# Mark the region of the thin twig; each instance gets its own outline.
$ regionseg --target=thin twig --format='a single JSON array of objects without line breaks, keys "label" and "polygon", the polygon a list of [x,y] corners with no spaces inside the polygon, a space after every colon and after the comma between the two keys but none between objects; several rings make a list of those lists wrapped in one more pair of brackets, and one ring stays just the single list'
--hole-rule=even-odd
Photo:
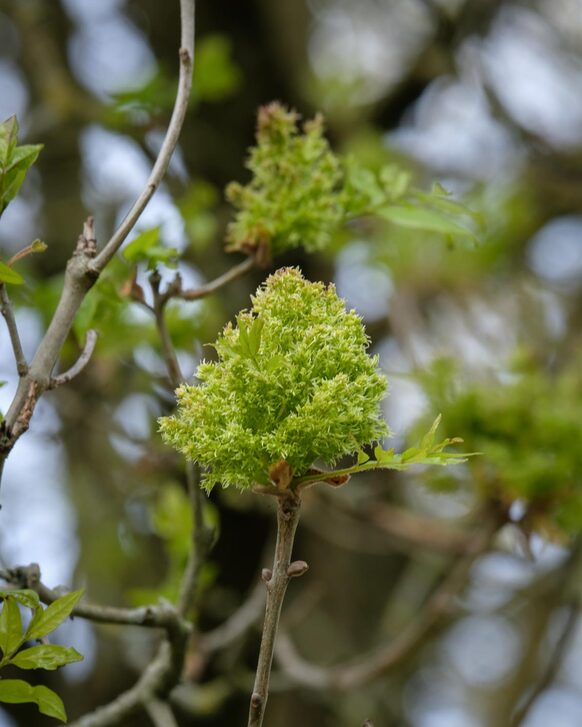
[{"label": "thin twig", "polygon": [[525,701],[516,711],[511,719],[511,727],[518,727],[524,723],[531,709],[538,698],[553,682],[566,656],[568,649],[572,644],[571,638],[577,625],[579,614],[579,604],[576,602],[569,605],[569,611],[564,628],[556,644],[552,654],[542,675],[534,689],[530,693]]},{"label": "thin twig", "polygon": [[63,373],[51,378],[49,389],[53,389],[69,382],[83,371],[89,362],[94,350],[97,340],[98,335],[96,330],[91,329],[87,331],[85,344],[83,349],[75,364]]},{"label": "thin twig", "polygon": [[191,90],[194,55],[194,12],[195,0],[180,0],[181,16],[181,46],[179,51],[180,68],[177,94],[170,122],[157,158],[145,187],[113,235],[93,261],[92,269],[97,273],[101,272],[117,251],[127,236],[131,231],[163,179],[178,141],[188,107]]},{"label": "thin twig", "polygon": [[17,371],[20,377],[25,377],[28,371],[28,365],[23,350],[10,299],[4,284],[0,282],[0,311],[5,319],[9,334],[14,354]]},{"label": "thin twig", "polygon": [[248,258],[213,280],[195,289],[181,290],[173,296],[178,297],[184,300],[191,301],[203,298],[215,292],[226,285],[242,276],[256,265],[256,261],[254,257],[248,257]]},{"label": "thin twig", "polygon": [[214,629],[201,635],[197,644],[198,649],[205,653],[211,653],[223,649],[245,633],[258,621],[265,605],[265,591],[264,584],[259,582],[238,609],[222,624]]},{"label": "thin twig", "polygon": [[169,379],[172,386],[175,390],[182,382],[183,378],[175,350],[173,346],[167,325],[165,314],[165,307],[166,301],[160,292],[160,284],[161,278],[158,271],[154,270],[149,278],[153,294],[153,304],[152,308],[161,345],[163,357],[166,364]]},{"label": "thin twig", "polygon": [[473,563],[487,548],[499,526],[499,520],[492,520],[482,531],[476,534],[469,550],[457,561],[444,581],[431,596],[422,610],[396,638],[349,662],[326,668],[311,663],[299,655],[289,635],[284,632],[280,634],[276,651],[277,661],[287,676],[291,677],[295,683],[310,689],[329,689],[342,690],[358,688],[374,680],[407,657],[427,636],[439,621],[451,614],[454,609],[455,600],[464,587],[470,574]]},{"label": "thin twig", "polygon": [[261,727],[263,720],[268,696],[270,675],[276,638],[283,601],[290,578],[301,575],[308,567],[302,560],[291,564],[291,558],[295,533],[298,524],[300,511],[300,498],[290,491],[288,495],[278,498],[277,521],[277,538],[272,572],[265,569],[263,576],[267,589],[267,599],[259,657],[249,711],[248,727]]},{"label": "thin twig", "polygon": [[[96,622],[120,625],[131,625],[155,628],[161,628],[172,633],[189,629],[189,625],[181,619],[177,611],[169,604],[152,605],[130,609],[107,606],[81,601],[73,608],[72,615]],[[8,569],[0,569],[0,578],[16,587],[27,588],[35,591],[42,602],[48,605],[59,599],[66,591],[51,589],[42,582],[38,564],[33,563],[27,566],[19,566]]]}]

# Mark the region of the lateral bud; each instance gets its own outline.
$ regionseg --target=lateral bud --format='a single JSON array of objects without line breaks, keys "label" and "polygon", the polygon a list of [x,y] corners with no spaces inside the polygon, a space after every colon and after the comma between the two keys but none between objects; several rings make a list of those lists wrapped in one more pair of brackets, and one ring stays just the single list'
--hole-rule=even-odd
[{"label": "lateral bud", "polygon": [[308,564],[304,561],[300,560],[296,560],[290,564],[287,570],[287,574],[289,578],[299,577],[305,573],[309,568]]},{"label": "lateral bud", "polygon": [[267,583],[271,580],[272,576],[272,572],[269,568],[264,568],[261,573],[261,577],[264,582]]}]

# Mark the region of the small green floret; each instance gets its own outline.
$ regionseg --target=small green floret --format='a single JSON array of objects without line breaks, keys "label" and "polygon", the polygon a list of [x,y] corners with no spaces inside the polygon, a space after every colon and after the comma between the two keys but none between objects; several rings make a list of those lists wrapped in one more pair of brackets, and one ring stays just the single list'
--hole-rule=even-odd
[{"label": "small green floret", "polygon": [[360,318],[355,312],[346,310],[334,287],[305,280],[297,268],[281,269],[269,278],[252,299],[253,309],[238,314],[236,325],[228,324],[216,342],[218,362],[201,362],[197,374],[200,385],[183,385],[177,390],[178,414],[160,419],[160,428],[165,441],[207,469],[204,484],[208,490],[217,483],[245,488],[258,483],[267,485],[269,468],[283,459],[289,464],[295,477],[303,476],[318,458],[331,465],[341,456],[351,454],[389,434],[381,414],[380,403],[386,393],[387,381],[377,368],[377,358],[367,355],[368,339]]},{"label": "small green floret", "polygon": [[345,213],[339,191],[343,177],[340,162],[331,150],[323,134],[323,121],[321,115],[307,122],[300,128],[298,124],[299,116],[276,102],[261,108],[258,116],[257,145],[250,150],[247,166],[254,176],[246,186],[233,182],[226,189],[227,197],[237,210],[236,218],[229,226],[227,234],[228,250],[258,251],[265,257],[274,256],[288,249],[302,245],[308,252],[322,249],[329,243],[332,234],[343,221]]}]

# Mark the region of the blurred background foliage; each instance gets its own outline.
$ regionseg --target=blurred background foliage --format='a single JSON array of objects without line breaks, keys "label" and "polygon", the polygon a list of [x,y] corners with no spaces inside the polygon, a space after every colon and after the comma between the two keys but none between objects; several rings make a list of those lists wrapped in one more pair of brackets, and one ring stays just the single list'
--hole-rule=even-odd
[{"label": "blurred background foliage", "polygon": [[[433,225],[423,229],[365,217],[343,227],[325,248],[310,256],[300,248],[283,253],[270,268],[296,263],[311,280],[335,281],[341,296],[362,315],[391,386],[385,412],[398,448],[412,441],[440,411],[448,434],[464,436],[467,449],[484,452],[461,469],[361,476],[340,491],[313,490],[306,502],[295,555],[311,563],[309,574],[291,587],[285,628],[305,658],[327,666],[398,635],[415,617],[458,560],[452,537],[474,532],[491,506],[504,514],[502,526],[473,563],[454,608],[397,664],[362,688],[329,693],[297,687],[283,668],[274,677],[267,724],[353,726],[369,718],[378,726],[469,727],[509,725],[518,698],[532,688],[536,698],[524,719],[528,727],[574,727],[582,723],[581,632],[569,617],[582,513],[582,377],[579,361],[582,272],[582,8],[581,0],[288,0],[235,2],[198,2],[196,68],[190,113],[168,177],[137,226],[141,240],[118,257],[86,300],[63,354],[62,368],[73,363],[90,325],[101,331],[96,352],[84,375],[43,399],[30,430],[8,460],[2,497],[0,556],[7,565],[38,561],[48,585],[76,583],[95,601],[125,605],[174,595],[191,525],[183,485],[183,464],[159,441],[155,420],[174,406],[153,321],[127,294],[134,268],[147,296],[147,259],[167,257],[160,269],[164,283],[172,279],[176,257],[187,287],[216,277],[242,258],[223,249],[231,212],[223,191],[230,182],[249,183],[245,162],[259,105],[278,99],[308,118],[322,111],[333,149],[376,171],[397,163],[409,176],[420,202],[437,179],[471,214],[466,220],[478,238],[449,238]],[[0,258],[6,259],[39,237],[49,250],[18,265],[27,283],[12,291],[27,354],[31,354],[55,307],[66,261],[88,213],[96,216],[98,239],[104,241],[144,183],[167,122],[176,87],[178,3],[147,0],[0,0],[0,119],[17,114],[23,142],[45,145],[18,198],[7,208],[0,225]],[[217,541],[205,574],[198,622],[204,631],[224,621],[248,596],[271,553],[273,516],[261,497],[216,489],[207,515],[217,527]],[[152,652],[154,634],[75,621],[62,628],[86,659],[49,678],[73,717],[105,702],[132,683]],[[176,694],[180,724],[243,725],[257,649],[257,633],[251,630],[204,664],[191,655],[194,683]],[[184,371],[190,377],[210,340],[243,307],[267,271],[256,270],[215,295],[198,302],[172,301],[168,326]],[[0,409],[5,410],[16,382],[5,328],[1,328],[0,347]],[[50,723],[21,705],[0,711],[0,725]],[[573,649],[558,655],[563,631]],[[552,654],[564,657],[552,672]]]}]

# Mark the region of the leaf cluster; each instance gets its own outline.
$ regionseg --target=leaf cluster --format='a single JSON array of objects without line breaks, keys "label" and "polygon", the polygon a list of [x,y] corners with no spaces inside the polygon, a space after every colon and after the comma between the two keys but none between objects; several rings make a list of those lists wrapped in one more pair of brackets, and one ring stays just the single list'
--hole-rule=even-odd
[{"label": "leaf cluster", "polygon": [[[18,127],[17,117],[13,116],[0,124],[0,216],[18,192],[23,183],[29,168],[36,160],[43,145],[17,145]],[[20,284],[24,282],[22,276],[16,271],[12,269],[10,265],[0,261],[0,283]]]},{"label": "leaf cluster", "polygon": [[377,369],[377,358],[367,355],[368,339],[360,319],[355,312],[346,310],[334,287],[306,281],[297,268],[277,270],[258,290],[251,310],[240,313],[234,326],[229,323],[215,343],[219,361],[202,363],[196,372],[201,385],[184,385],[178,388],[178,414],[159,420],[163,438],[187,457],[206,467],[205,486],[209,489],[218,482],[243,488],[268,483],[270,467],[284,459],[297,477],[305,474],[317,458],[331,464],[343,455],[354,454],[364,446],[380,439],[389,432],[381,416],[380,403],[386,392],[386,379]]},{"label": "leaf cluster", "polygon": [[[493,381],[480,381],[461,387],[461,376],[452,362],[442,360],[421,377],[431,405],[446,411],[447,425],[461,431],[469,447],[480,451],[485,456],[469,463],[468,472],[471,481],[484,498],[495,497],[509,505],[517,499],[526,505],[525,525],[555,537],[578,533],[582,528],[582,454],[579,431],[582,414],[582,378],[579,365],[571,365],[558,373],[550,374],[532,360],[524,359],[509,375]],[[432,477],[434,486],[458,485],[460,480],[443,481],[440,477]]]},{"label": "leaf cluster", "polygon": [[[29,589],[0,591],[2,602],[2,610],[0,614],[0,649],[2,653],[0,668],[10,665],[24,670],[35,669],[53,670],[84,658],[74,648],[45,643],[33,646],[27,646],[28,642],[43,639],[67,619],[83,592],[77,591],[66,594],[45,608],[41,604],[37,593]],[[33,686],[21,679],[0,679],[0,702],[13,703],[36,703],[40,712],[66,722],[67,718],[63,703],[57,694],[43,685]],[[31,610],[31,618],[27,626],[23,626],[20,606]]]}]

